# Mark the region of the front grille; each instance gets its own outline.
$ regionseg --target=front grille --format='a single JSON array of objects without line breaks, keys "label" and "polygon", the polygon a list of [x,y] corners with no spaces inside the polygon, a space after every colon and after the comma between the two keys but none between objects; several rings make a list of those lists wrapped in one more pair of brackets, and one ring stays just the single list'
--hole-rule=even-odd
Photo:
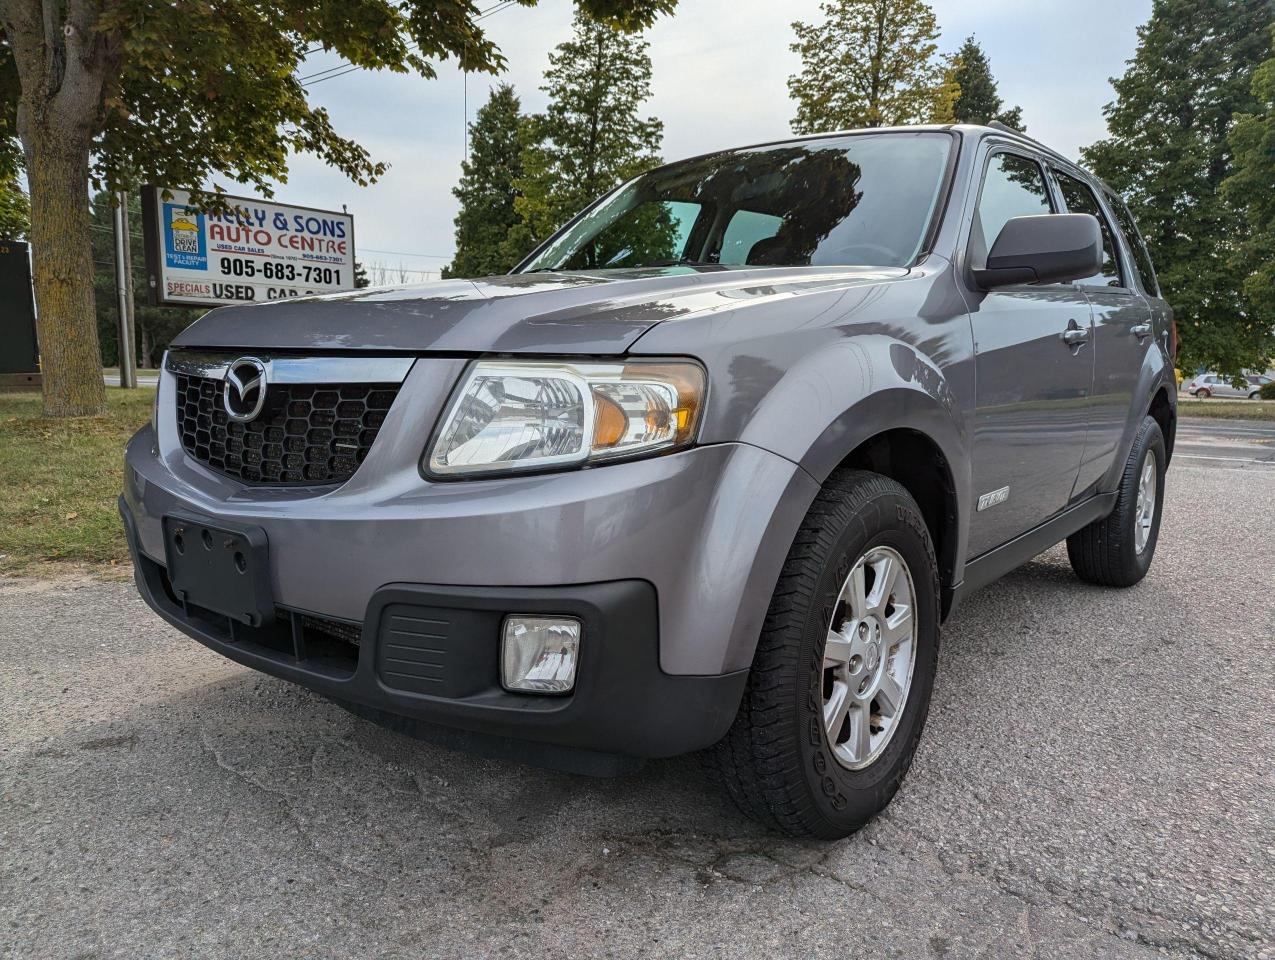
[{"label": "front grille", "polygon": [[215,470],[249,484],[337,484],[347,481],[366,457],[400,386],[394,383],[312,384],[269,384],[264,409],[249,423],[230,420],[222,404],[223,380],[178,373],[176,415],[182,446],[191,457]]}]

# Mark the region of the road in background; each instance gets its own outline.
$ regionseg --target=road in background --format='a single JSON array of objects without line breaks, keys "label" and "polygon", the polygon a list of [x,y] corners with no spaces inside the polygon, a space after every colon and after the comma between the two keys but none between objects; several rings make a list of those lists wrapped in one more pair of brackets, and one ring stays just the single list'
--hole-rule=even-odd
[{"label": "road in background", "polygon": [[[929,725],[910,774],[888,812],[843,843],[801,843],[770,835],[733,811],[691,758],[655,763],[622,780],[596,781],[470,757],[384,731],[303,690],[223,660],[157,620],[126,583],[0,581],[0,955],[11,958],[430,957],[817,957],[1269,958],[1275,938],[1275,734],[1274,468],[1216,458],[1174,461],[1157,560],[1149,578],[1133,590],[1106,590],[1078,582],[1059,547],[969,598],[946,628]],[[1186,424],[1179,449],[1223,454],[1255,446],[1230,436],[1213,447]]]},{"label": "road in background", "polygon": [[[1208,418],[1181,418],[1178,424],[1174,456],[1182,463],[1202,463],[1215,466],[1225,464],[1266,469],[1275,465],[1275,422],[1232,420]],[[1270,509],[1275,512],[1275,504]]]},{"label": "road in background", "polygon": [[[137,385],[143,387],[153,387],[157,386],[158,380],[158,376],[137,375]],[[117,374],[104,374],[104,381],[107,386],[120,386],[120,376]]]}]

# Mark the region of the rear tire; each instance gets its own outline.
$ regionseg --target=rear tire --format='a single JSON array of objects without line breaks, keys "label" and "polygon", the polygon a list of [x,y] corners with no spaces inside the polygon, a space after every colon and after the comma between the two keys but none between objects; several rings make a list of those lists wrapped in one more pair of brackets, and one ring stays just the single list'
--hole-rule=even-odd
[{"label": "rear tire", "polygon": [[1206,388],[1202,388],[1197,390],[1195,394],[1196,398],[1201,399],[1207,399],[1211,397],[1211,391]]},{"label": "rear tire", "polygon": [[[1125,465],[1113,510],[1107,517],[1093,522],[1067,539],[1068,556],[1074,571],[1083,580],[1100,585],[1126,587],[1136,584],[1147,574],[1153,560],[1162,512],[1166,458],[1164,440],[1158,423],[1148,415],[1140,425]],[[1152,497],[1149,516],[1147,512],[1147,494]]]},{"label": "rear tire", "polygon": [[939,582],[934,550],[920,510],[905,488],[883,476],[859,470],[840,470],[827,480],[795,538],[770,604],[739,713],[724,739],[712,749],[706,764],[741,810],[766,825],[797,837],[837,839],[856,831],[889,803],[909,767],[926,719],[937,663],[939,632]]}]

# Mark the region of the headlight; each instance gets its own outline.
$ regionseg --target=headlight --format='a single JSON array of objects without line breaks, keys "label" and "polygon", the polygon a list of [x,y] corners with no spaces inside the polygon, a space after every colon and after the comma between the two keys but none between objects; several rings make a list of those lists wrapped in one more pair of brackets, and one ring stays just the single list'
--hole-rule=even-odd
[{"label": "headlight", "polygon": [[548,469],[671,450],[692,443],[705,391],[705,373],[697,363],[682,361],[592,363],[483,361],[474,364],[454,397],[426,462],[430,474],[449,476]]}]

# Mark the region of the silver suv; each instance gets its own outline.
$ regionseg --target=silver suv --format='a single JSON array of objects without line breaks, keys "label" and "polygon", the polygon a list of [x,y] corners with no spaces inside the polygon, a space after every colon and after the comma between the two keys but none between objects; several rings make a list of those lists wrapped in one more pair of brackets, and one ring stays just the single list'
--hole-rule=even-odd
[{"label": "silver suv", "polygon": [[602,775],[650,758],[701,750],[742,809],[795,836],[842,837],[887,805],[915,754],[934,682],[940,625],[963,597],[1065,538],[1076,573],[1089,582],[1128,587],[1144,577],[1154,554],[1175,423],[1172,319],[1126,205],[1100,182],[1049,149],[1008,129],[958,126],[856,131],[729,150],[669,165],[636,178],[590,206],[509,275],[213,310],[179,336],[163,363],[154,422],[130,441],[121,507],[142,596],[167,621],[232,660],[311,688],[359,713],[401,729],[498,755]]}]

